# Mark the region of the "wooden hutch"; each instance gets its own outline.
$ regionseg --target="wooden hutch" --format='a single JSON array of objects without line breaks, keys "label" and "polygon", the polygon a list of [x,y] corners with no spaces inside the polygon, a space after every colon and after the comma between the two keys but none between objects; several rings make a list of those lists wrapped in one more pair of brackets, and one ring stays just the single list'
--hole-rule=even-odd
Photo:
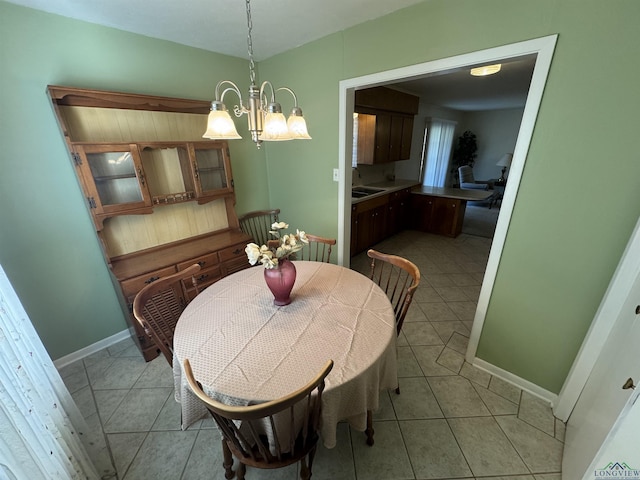
[{"label": "wooden hutch", "polygon": [[[234,187],[227,142],[202,139],[210,104],[202,101],[53,86],[49,86],[48,90],[101,244],[115,287],[144,358],[148,361],[156,357],[159,351],[153,342],[142,330],[131,315],[133,299],[139,290],[147,284],[196,263],[201,265],[198,279],[201,286],[206,286],[233,272],[249,267],[244,248],[251,238],[240,231],[236,213]],[[190,283],[183,285],[185,296],[194,297],[193,288]]]}]

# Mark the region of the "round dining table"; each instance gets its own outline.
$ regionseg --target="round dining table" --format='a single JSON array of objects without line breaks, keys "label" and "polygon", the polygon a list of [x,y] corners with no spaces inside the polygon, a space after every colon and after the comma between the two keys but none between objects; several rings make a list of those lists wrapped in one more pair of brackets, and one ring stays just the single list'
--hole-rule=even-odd
[{"label": "round dining table", "polygon": [[294,261],[297,272],[289,306],[274,306],[272,295],[265,282],[263,268],[258,266],[237,272],[211,285],[193,299],[183,312],[175,329],[173,366],[176,398],[181,404],[183,430],[208,414],[206,407],[190,389],[183,372],[183,362],[187,358],[205,393],[216,400],[233,405],[249,405],[282,397],[306,385],[321,369],[329,359],[334,360],[334,367],[326,379],[326,386],[322,398],[321,431],[324,446],[331,449],[336,443],[337,423],[346,419],[356,430],[365,431],[367,412],[378,408],[380,390],[397,388],[396,328],[394,312],[386,295],[375,283],[360,273],[334,264],[304,261]]}]

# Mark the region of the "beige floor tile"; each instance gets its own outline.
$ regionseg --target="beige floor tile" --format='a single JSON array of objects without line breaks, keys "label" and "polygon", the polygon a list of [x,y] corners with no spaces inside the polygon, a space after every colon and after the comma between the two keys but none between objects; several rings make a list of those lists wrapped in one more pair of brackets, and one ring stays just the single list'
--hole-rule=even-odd
[{"label": "beige floor tile", "polygon": [[474,418],[466,418],[448,419],[448,422],[473,473],[476,477],[485,476],[499,476],[525,474],[531,474],[509,440],[493,417],[478,417]]},{"label": "beige floor tile", "polygon": [[518,405],[495,393],[477,384],[472,384],[489,410],[492,415],[516,415],[518,411]]},{"label": "beige floor tile", "polygon": [[[461,321],[473,321],[477,307],[477,303],[474,299],[474,301],[469,301],[453,302],[449,304],[450,307]],[[462,289],[465,293],[467,295],[471,287],[462,287]]]},{"label": "beige floor tile", "polygon": [[128,468],[135,457],[139,449],[147,435],[147,432],[139,432],[137,433],[124,433],[108,434],[107,437],[109,445],[115,464],[119,478],[123,478]]},{"label": "beige floor tile", "polygon": [[483,387],[486,388],[488,387],[491,377],[489,373],[478,368],[466,362],[465,363],[460,371],[460,375],[468,379],[474,383]]},{"label": "beige floor tile", "polygon": [[413,302],[418,303],[436,303],[443,302],[443,299],[437,293],[434,288],[428,285],[427,282],[422,282],[416,290],[414,295]]},{"label": "beige floor tile", "polygon": [[456,332],[469,337],[469,330],[462,322],[458,321],[450,321],[448,322],[432,322],[432,326],[436,331],[445,345],[450,339],[453,333]]},{"label": "beige floor tile", "polygon": [[428,377],[431,376],[439,376],[454,375],[456,373],[436,362],[445,346],[413,346],[412,350],[419,365],[424,375]]},{"label": "beige floor tile", "polygon": [[415,479],[407,451],[397,422],[383,421],[379,422],[375,421],[373,425],[375,433],[374,438],[375,442],[374,446],[368,446],[362,433],[351,430],[351,436],[355,467],[358,480],[392,480]]},{"label": "beige floor tile", "polygon": [[555,421],[550,404],[546,401],[534,396],[527,392],[523,391],[520,403],[520,408],[518,414],[518,418],[539,429],[551,436],[555,436]]},{"label": "beige floor tile", "polygon": [[400,379],[400,394],[392,393],[390,395],[397,420],[439,418],[443,418],[444,416],[427,381],[423,376],[416,378],[404,378]]},{"label": "beige floor tile", "polygon": [[432,303],[418,303],[419,306],[425,314],[428,320],[432,322],[451,321],[458,321],[458,318],[448,305],[444,302],[434,302]]},{"label": "beige floor tile", "polygon": [[454,332],[449,340],[446,345],[449,348],[463,355],[466,354],[469,338],[457,332]]},{"label": "beige floor tile", "polygon": [[180,477],[186,465],[197,436],[198,431],[179,431],[175,432],[150,432],[145,439],[122,480],[144,480],[175,479]]},{"label": "beige floor tile", "polygon": [[522,421],[514,416],[498,416],[496,420],[516,449],[532,473],[555,473],[561,471],[563,443]]},{"label": "beige floor tile", "polygon": [[490,416],[489,411],[476,391],[469,380],[459,376],[453,376],[449,377],[429,377],[428,382],[446,418],[460,417]]},{"label": "beige floor tile", "polygon": [[468,301],[469,297],[465,294],[463,288],[455,286],[453,287],[434,287],[435,291],[442,297],[445,302],[461,302]]},{"label": "beige floor tile", "polygon": [[[356,480],[356,475],[352,449],[350,447],[350,431],[347,423],[340,423],[337,429],[337,446],[330,449],[325,448],[321,441],[318,447],[312,471],[312,478],[315,480]],[[362,435],[361,431],[356,433]],[[344,448],[345,445],[350,448]]]},{"label": "beige floor tile", "polygon": [[519,404],[522,391],[518,388],[511,384],[497,377],[492,376],[488,389],[514,403]]},{"label": "beige floor tile", "polygon": [[410,346],[398,346],[397,351],[397,364],[398,377],[411,377],[422,376],[424,375]]},{"label": "beige floor tile", "polygon": [[449,369],[457,374],[459,373],[464,363],[464,356],[458,352],[447,347],[445,347],[438,358],[437,363]]},{"label": "beige floor tile", "polygon": [[472,473],[448,425],[446,420],[416,420],[412,421],[403,421],[399,422],[411,462],[417,478],[422,479],[440,479],[466,477],[470,477]]},{"label": "beige floor tile", "polygon": [[426,321],[422,322],[405,323],[402,329],[409,345],[443,345],[443,342],[430,322]]},{"label": "beige floor tile", "polygon": [[104,425],[104,431],[108,433],[133,432],[149,431],[163,407],[168,397],[173,394],[173,388],[155,388],[153,389],[131,389],[123,399],[109,419]]}]

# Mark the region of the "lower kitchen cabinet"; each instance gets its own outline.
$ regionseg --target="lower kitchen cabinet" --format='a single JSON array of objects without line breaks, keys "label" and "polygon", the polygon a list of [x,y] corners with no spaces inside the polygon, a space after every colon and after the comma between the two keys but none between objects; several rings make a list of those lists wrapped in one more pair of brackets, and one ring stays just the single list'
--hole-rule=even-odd
[{"label": "lower kitchen cabinet", "polygon": [[364,251],[388,237],[402,230],[407,228],[410,202],[410,188],[406,188],[359,202],[352,205],[351,216],[351,256]]},{"label": "lower kitchen cabinet", "polygon": [[413,227],[417,230],[455,237],[461,233],[466,207],[466,201],[454,198],[417,194],[411,195],[411,207],[413,218]]}]

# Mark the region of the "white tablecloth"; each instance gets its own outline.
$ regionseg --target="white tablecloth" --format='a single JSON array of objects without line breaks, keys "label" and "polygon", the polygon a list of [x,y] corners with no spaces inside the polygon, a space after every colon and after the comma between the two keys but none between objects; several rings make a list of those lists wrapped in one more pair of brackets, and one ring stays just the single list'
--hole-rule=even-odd
[{"label": "white tablecloth", "polygon": [[297,277],[291,296],[293,303],[277,308],[264,280],[262,267],[250,268],[226,277],[209,287],[194,299],[184,311],[176,327],[174,339],[174,375],[176,398],[182,405],[182,429],[208,414],[207,410],[190,389],[183,374],[182,361],[189,358],[196,378],[208,395],[226,403],[245,405],[278,398],[302,387],[316,375],[329,358],[334,361],[334,367],[327,378],[323,399],[321,427],[324,445],[329,448],[335,447],[337,422],[347,419],[355,429],[362,431],[366,428],[366,411],[378,409],[379,391],[397,387],[396,345],[395,322],[392,308],[384,292],[366,277],[357,272],[332,264],[313,262],[295,262]]}]

